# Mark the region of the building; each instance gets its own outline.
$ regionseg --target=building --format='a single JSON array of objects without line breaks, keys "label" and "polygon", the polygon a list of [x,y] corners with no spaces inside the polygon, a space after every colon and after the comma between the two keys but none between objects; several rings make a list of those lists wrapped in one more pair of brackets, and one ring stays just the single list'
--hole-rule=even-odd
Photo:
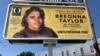
[{"label": "building", "polygon": [[[94,48],[93,45],[93,40],[90,40],[85,43],[83,44],[74,44],[63,47],[59,48],[53,49],[53,56],[95,56],[95,52],[96,53]],[[43,51],[41,52],[35,53],[35,56],[48,56],[48,51]],[[100,37],[98,40],[98,43],[100,43]],[[99,47],[100,49],[100,44]]]}]

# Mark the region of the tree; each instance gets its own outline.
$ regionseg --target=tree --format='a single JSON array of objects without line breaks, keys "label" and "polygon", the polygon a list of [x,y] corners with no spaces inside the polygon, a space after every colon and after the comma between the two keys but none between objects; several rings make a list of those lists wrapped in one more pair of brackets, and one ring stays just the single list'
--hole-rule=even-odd
[{"label": "tree", "polygon": [[0,56],[2,56],[1,53]]},{"label": "tree", "polygon": [[16,56],[35,56],[35,54],[29,51],[25,52],[22,52],[18,55]]}]

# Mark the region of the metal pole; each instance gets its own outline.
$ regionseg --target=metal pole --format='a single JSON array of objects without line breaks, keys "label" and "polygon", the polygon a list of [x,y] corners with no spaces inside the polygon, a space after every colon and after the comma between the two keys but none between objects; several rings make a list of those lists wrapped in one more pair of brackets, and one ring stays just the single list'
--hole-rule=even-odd
[{"label": "metal pole", "polygon": [[94,31],[94,24],[92,23],[93,35],[94,33],[93,38],[94,44],[93,44],[96,51],[96,56],[100,56],[99,46],[97,40],[96,35]]},{"label": "metal pole", "polygon": [[[94,24],[92,20],[91,21],[90,20],[92,28],[93,34],[93,43],[94,41],[93,45],[96,51],[96,56],[100,56],[100,53],[98,44],[95,32],[94,28]],[[87,1],[85,5],[88,9],[87,3]],[[92,19],[91,16],[89,17]],[[89,15],[90,15],[90,14],[89,13]]]},{"label": "metal pole", "polygon": [[53,56],[53,46],[55,46],[57,42],[57,40],[43,40],[43,42],[44,46],[48,47],[48,56]]},{"label": "metal pole", "polygon": [[48,56],[53,56],[53,49],[52,44],[48,44]]}]

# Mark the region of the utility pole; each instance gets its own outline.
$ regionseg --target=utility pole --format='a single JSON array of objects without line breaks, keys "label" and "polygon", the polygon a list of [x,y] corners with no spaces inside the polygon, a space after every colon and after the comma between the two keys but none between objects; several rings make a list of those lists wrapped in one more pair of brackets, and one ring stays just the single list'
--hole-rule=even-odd
[{"label": "utility pole", "polygon": [[[94,28],[94,22],[91,20],[91,26],[93,33],[93,45],[96,52],[96,56],[100,56],[99,46],[96,36]],[[87,3],[85,4],[88,9]],[[91,15],[90,18],[90,19],[92,19]]]},{"label": "utility pole", "polygon": [[92,23],[93,35],[94,33],[93,38],[94,43],[93,44],[96,52],[96,56],[100,56],[100,54],[98,42],[96,36],[94,29],[94,23]]}]

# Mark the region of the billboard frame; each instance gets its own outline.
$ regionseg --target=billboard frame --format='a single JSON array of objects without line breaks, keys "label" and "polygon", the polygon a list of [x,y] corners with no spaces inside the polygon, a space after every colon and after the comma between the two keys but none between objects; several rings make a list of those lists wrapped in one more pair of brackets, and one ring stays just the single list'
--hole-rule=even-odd
[{"label": "billboard frame", "polygon": [[54,0],[55,1],[51,0],[45,1],[40,0],[36,1],[32,0],[31,1],[23,0],[11,0],[12,2],[17,3],[29,3],[33,4],[31,3],[36,4],[68,4],[66,5],[71,4],[69,5],[75,4],[73,5],[78,4],[78,5],[85,4],[86,2],[86,0],[83,0],[83,3],[81,2],[76,2],[72,1],[74,2],[70,1],[69,2],[67,1],[68,2],[64,1],[65,2],[60,1],[56,0],[58,1]]},{"label": "billboard frame", "polygon": [[[45,38],[43,39],[43,38],[39,38],[38,40],[37,38],[11,38],[11,39],[4,37],[6,31],[6,27],[7,27],[6,24],[7,24],[7,20],[9,19],[7,18],[9,15],[8,15],[9,12],[7,12],[6,21],[5,20],[4,33],[3,34],[4,39],[6,39],[9,40],[9,42],[14,42],[17,43],[19,41],[19,42],[26,42],[27,41],[27,43],[41,43],[42,42],[43,43],[43,40],[57,40],[58,41],[58,43],[70,43],[71,42],[71,43],[82,43],[85,42],[86,40],[90,38],[88,38],[86,39],[86,38],[85,39],[67,39],[67,38],[66,39],[64,38],[64,39],[61,39],[60,38],[58,39],[58,38],[55,39],[55,38]],[[89,13],[87,7],[84,7],[84,6],[74,6],[74,7],[84,7],[85,9],[87,9],[86,11]],[[90,21],[90,26],[88,27],[93,28],[91,27],[91,21],[90,18],[88,14],[89,20]],[[9,4],[9,6],[8,6],[8,11],[9,11],[9,7],[10,7],[10,5],[12,5],[12,4],[16,4],[16,3],[11,3],[11,4]],[[41,5],[41,6],[51,6],[51,5]],[[27,4],[27,5],[33,5],[33,4]],[[52,5],[52,6],[58,6],[58,5]],[[21,4],[21,5],[26,5],[26,4]],[[71,6],[67,6],[67,7],[71,7]],[[32,41],[35,40],[36,42]],[[66,6],[63,6],[63,7],[66,7]],[[19,5],[18,3],[17,5]],[[39,6],[40,4],[38,4]],[[35,4],[34,4],[35,5]],[[37,5],[36,5],[37,6]],[[73,6],[72,6],[73,7]]]}]

